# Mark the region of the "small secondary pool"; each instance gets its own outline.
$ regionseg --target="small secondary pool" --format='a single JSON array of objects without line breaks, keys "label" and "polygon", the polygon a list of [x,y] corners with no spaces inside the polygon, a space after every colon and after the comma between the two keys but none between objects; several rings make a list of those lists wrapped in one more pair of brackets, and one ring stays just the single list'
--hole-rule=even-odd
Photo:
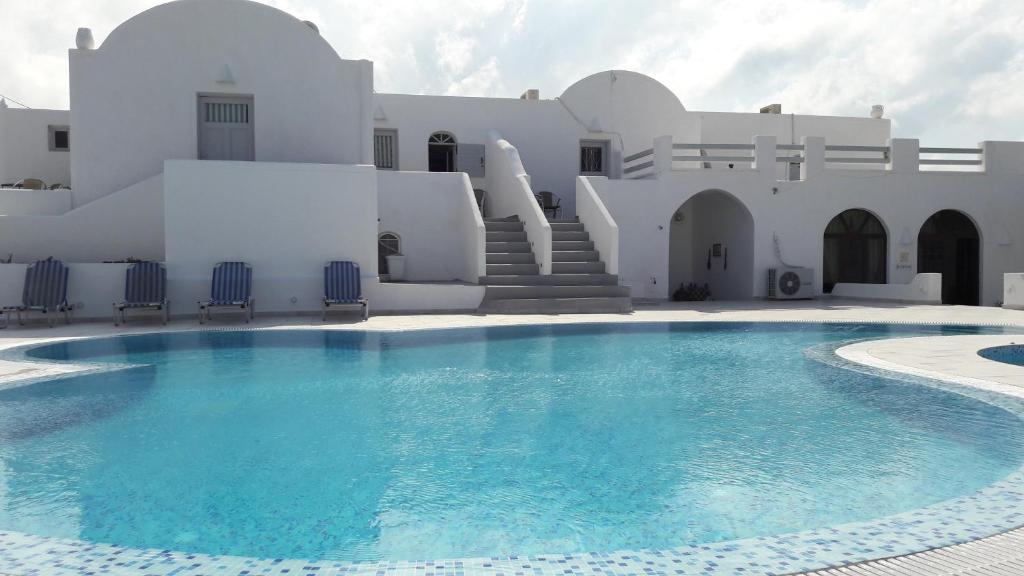
[{"label": "small secondary pool", "polygon": [[336,331],[226,331],[179,333],[84,340],[40,346],[24,352],[31,359],[114,364],[111,370],[56,379],[0,391],[0,529],[133,547],[271,558],[406,560],[656,549],[787,533],[892,515],[975,492],[1019,469],[1024,459],[1024,426],[1018,416],[1000,407],[952,392],[837,367],[808,356],[806,350],[854,339],[976,330],[872,326],[759,324],[609,324],[375,333]]},{"label": "small secondary pool", "polygon": [[978,354],[986,359],[1020,366],[1024,366],[1024,345],[1015,344],[999,346],[979,350]]}]

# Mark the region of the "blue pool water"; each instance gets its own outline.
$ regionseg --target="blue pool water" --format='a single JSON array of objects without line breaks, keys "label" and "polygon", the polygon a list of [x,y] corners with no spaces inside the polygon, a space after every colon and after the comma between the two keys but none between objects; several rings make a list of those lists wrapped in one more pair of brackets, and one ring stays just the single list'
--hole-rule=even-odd
[{"label": "blue pool water", "polygon": [[1014,365],[1024,366],[1024,345],[1018,344],[1012,344],[1010,345],[1000,346],[983,349],[978,352],[979,355],[987,359]]},{"label": "blue pool water", "polygon": [[783,533],[887,516],[976,491],[1020,467],[1024,457],[1024,425],[1014,414],[965,396],[824,364],[804,351],[851,339],[973,330],[967,329],[901,329],[876,326],[644,324],[498,328],[387,334],[305,331],[183,333],[80,341],[38,347],[26,353],[33,359],[124,364],[123,369],[54,380],[0,391],[0,529],[149,548],[267,557],[403,560],[657,548]]}]

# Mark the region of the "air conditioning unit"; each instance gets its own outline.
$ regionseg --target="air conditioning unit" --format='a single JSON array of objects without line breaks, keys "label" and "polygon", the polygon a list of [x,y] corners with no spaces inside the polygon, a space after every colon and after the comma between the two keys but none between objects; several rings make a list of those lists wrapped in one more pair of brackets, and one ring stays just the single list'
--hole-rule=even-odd
[{"label": "air conditioning unit", "polygon": [[803,268],[785,267],[783,268],[771,268],[768,272],[768,298],[777,300],[790,299],[809,299],[814,297],[814,270],[810,268]]}]

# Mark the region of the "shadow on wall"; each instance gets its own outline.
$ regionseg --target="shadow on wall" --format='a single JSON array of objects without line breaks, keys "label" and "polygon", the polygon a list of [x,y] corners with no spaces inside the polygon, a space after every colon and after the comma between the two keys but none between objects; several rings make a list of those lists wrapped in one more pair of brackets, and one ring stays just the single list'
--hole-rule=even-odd
[{"label": "shadow on wall", "polygon": [[731,194],[718,190],[709,190],[700,193],[685,202],[672,216],[670,223],[669,270],[670,292],[674,292],[681,286],[693,283],[699,286],[707,285],[710,298],[717,300],[747,300],[753,298],[753,237],[753,218],[746,206]]}]

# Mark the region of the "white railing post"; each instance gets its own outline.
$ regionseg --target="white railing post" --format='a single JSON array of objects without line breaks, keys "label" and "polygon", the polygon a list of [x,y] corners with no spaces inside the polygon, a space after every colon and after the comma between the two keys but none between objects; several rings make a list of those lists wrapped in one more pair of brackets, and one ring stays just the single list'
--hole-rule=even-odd
[{"label": "white railing post", "polygon": [[896,173],[914,173],[919,171],[920,167],[920,162],[919,141],[916,139],[903,139],[891,139],[888,141],[889,151],[889,161],[886,166],[887,170]]},{"label": "white railing post", "polygon": [[801,180],[809,180],[822,174],[825,166],[825,139],[822,137],[813,137],[807,136],[802,138],[802,143],[804,147],[804,161],[801,166]]},{"label": "white railing post", "polygon": [[653,148],[653,173],[656,178],[662,175],[671,173],[673,161],[673,139],[671,135],[661,136],[655,138]]},{"label": "white railing post", "polygon": [[776,170],[776,136],[755,136],[752,141],[754,148],[754,160],[752,168],[760,173],[764,176],[774,179]]}]

